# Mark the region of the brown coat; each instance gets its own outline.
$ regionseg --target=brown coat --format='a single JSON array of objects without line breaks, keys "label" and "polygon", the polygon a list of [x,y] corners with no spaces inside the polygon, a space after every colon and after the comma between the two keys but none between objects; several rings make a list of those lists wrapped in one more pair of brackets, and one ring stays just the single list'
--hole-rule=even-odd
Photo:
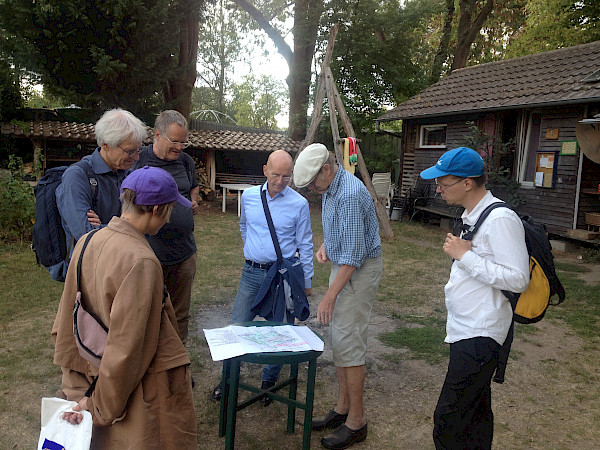
[{"label": "brown coat", "polygon": [[163,304],[163,274],[161,266],[144,236],[124,219],[114,217],[106,228],[95,233],[86,248],[82,262],[81,288],[86,307],[99,317],[109,329],[106,348],[98,370],[80,356],[73,335],[72,314],[76,293],[76,268],[84,238],[80,239],[75,248],[52,332],[55,349],[54,362],[63,369],[63,391],[69,400],[80,401],[94,376],[99,376],[95,389],[88,402],[94,425],[92,447],[106,449],[148,448],[173,449],[196,448],[196,422],[189,369],[190,360],[176,330],[176,322],[170,298]]}]

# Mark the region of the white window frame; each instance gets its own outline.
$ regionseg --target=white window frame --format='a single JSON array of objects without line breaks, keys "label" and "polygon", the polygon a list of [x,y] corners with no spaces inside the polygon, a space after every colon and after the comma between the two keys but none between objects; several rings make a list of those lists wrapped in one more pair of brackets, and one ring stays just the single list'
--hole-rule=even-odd
[{"label": "white window frame", "polygon": [[438,145],[430,145],[424,144],[424,139],[426,130],[430,129],[441,128],[439,127],[447,129],[447,124],[430,124],[426,125],[420,125],[419,129],[418,140],[418,148],[446,148],[447,146],[446,141],[442,144]]},{"label": "white window frame", "polygon": [[[532,139],[533,117],[534,114],[540,114],[542,111],[534,110],[523,110],[519,120],[519,124],[517,138],[517,181],[522,185],[520,186],[534,188],[534,181],[524,181],[526,173],[529,156],[529,152],[537,150],[530,148]],[[539,131],[541,134],[541,123]]]}]

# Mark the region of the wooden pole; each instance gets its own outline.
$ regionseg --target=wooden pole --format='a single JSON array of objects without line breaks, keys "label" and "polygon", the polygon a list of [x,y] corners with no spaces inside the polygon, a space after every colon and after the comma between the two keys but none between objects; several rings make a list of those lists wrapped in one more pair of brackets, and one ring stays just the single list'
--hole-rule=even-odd
[{"label": "wooden pole", "polygon": [[[366,187],[374,201],[376,212],[382,227],[384,237],[389,238],[394,236],[389,217],[386,213],[385,206],[380,203],[377,196],[361,152],[360,147],[357,142],[356,150],[357,148],[358,167]],[[355,137],[356,135],[349,117],[347,114],[334,81],[332,72],[330,68],[326,66],[325,71],[328,82],[332,92],[331,95],[328,90],[328,100],[335,103],[347,136],[350,137]],[[336,124],[336,134],[337,132],[337,122]]]},{"label": "wooden pole", "polygon": [[313,143],[314,137],[322,118],[322,108],[326,91],[325,81],[324,68],[329,66],[331,62],[333,50],[337,33],[339,29],[339,24],[335,24],[330,30],[328,44],[322,64],[317,87],[315,101],[310,125],[306,136],[301,145],[299,150],[296,155],[296,158],[304,148]]},{"label": "wooden pole", "polygon": [[332,86],[333,80],[330,69],[325,67],[325,83],[329,108],[329,113],[332,132],[334,152],[335,152],[338,164],[343,167],[343,154],[340,142],[341,142],[338,125],[336,107],[334,97],[334,90]]}]

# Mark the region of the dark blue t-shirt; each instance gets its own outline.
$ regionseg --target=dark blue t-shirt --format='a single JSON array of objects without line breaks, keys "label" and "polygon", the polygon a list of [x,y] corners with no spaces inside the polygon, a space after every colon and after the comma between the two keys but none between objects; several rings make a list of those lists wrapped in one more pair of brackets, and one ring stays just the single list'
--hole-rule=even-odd
[{"label": "dark blue t-shirt", "polygon": [[[169,222],[162,227],[155,236],[146,236],[160,262],[165,265],[172,265],[180,263],[192,256],[196,251],[196,243],[193,235],[194,223],[192,208],[187,208],[176,202]],[[175,180],[180,194],[191,201],[190,191],[198,185],[195,170],[195,163],[192,157],[186,153],[182,152],[177,160],[171,161],[162,160],[155,155],[152,144],[142,147],[139,157],[133,168],[135,169],[146,166],[159,167],[169,172]]]}]

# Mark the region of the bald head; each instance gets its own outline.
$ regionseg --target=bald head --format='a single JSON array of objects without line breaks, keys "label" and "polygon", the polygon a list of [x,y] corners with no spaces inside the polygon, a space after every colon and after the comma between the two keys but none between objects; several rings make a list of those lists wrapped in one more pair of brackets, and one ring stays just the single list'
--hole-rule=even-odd
[{"label": "bald head", "polygon": [[284,190],[288,185],[291,179],[293,168],[293,160],[290,154],[282,150],[278,150],[270,154],[266,164],[263,168],[263,172],[267,180],[267,188],[271,198]]}]

